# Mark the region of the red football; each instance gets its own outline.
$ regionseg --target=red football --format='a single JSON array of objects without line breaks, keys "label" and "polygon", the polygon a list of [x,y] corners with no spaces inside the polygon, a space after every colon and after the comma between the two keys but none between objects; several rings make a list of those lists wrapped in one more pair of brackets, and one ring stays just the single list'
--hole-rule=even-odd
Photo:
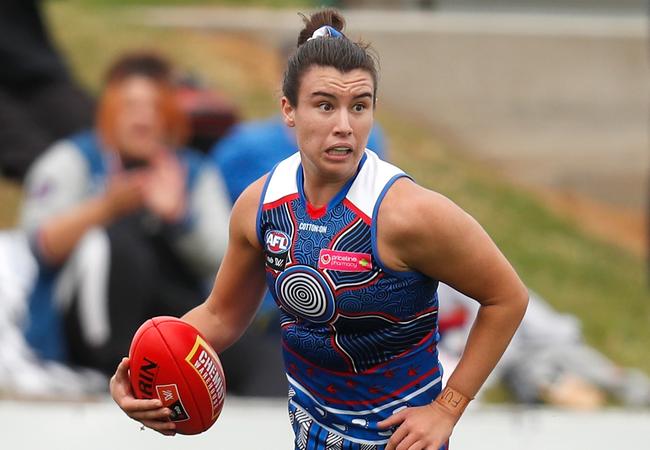
[{"label": "red football", "polygon": [[223,406],[225,394],[225,379],[219,358],[213,349],[193,326],[176,318],[160,316],[148,320],[138,329],[132,341],[129,353],[130,363],[130,379],[135,396],[142,399],[159,398],[172,412],[171,418],[176,424],[176,432],[183,434],[198,434],[210,428],[219,416]]}]

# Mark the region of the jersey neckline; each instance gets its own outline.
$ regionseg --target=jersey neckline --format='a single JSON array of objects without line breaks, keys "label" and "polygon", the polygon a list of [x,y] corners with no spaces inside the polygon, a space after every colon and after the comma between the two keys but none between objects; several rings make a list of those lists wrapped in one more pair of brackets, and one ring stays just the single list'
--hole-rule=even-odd
[{"label": "jersey neckline", "polygon": [[359,163],[356,171],[353,177],[350,178],[336,195],[325,205],[319,208],[314,207],[308,200],[304,191],[304,175],[302,162],[299,163],[296,175],[296,180],[299,196],[306,206],[306,210],[310,218],[317,220],[321,218],[343,201],[354,183],[367,159],[367,155],[364,149],[364,153]]}]

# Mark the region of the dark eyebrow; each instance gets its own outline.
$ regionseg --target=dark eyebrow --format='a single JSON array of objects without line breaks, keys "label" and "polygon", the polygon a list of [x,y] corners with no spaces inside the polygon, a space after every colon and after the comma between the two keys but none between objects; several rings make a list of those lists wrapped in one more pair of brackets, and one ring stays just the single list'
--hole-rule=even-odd
[{"label": "dark eyebrow", "polygon": [[[325,92],[321,91],[316,91],[311,94],[312,97],[322,96],[323,97],[335,99],[337,97],[336,96],[330,93]],[[372,100],[373,96],[373,94],[369,92],[365,92],[354,97],[354,99],[367,98],[368,98]]]},{"label": "dark eyebrow", "polygon": [[311,94],[313,98],[314,97],[320,96],[330,98],[334,98],[336,97],[332,94],[325,92],[320,91],[316,91]]},{"label": "dark eyebrow", "polygon": [[360,94],[354,97],[356,99],[364,98],[368,98],[372,100],[373,98],[373,94],[369,92],[365,92],[365,93]]}]

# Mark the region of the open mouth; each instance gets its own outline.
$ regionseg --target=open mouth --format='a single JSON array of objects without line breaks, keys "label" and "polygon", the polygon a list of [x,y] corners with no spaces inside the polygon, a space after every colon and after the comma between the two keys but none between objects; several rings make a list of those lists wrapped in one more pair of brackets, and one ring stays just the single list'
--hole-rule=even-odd
[{"label": "open mouth", "polygon": [[334,147],[327,148],[326,153],[333,156],[344,156],[352,152],[352,148],[351,147],[343,146],[334,146]]}]

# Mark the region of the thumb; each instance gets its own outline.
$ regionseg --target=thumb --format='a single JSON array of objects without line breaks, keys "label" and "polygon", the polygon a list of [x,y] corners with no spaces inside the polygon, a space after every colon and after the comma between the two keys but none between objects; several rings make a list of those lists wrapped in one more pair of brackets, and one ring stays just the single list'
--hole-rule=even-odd
[{"label": "thumb", "polygon": [[116,371],[113,377],[114,383],[121,385],[126,385],[130,386],[129,369],[130,365],[130,361],[128,357],[124,357],[120,362],[117,367]]},{"label": "thumb", "polygon": [[123,357],[117,367],[116,374],[120,377],[128,377],[128,372],[130,364],[130,361],[128,357]]},{"label": "thumb", "polygon": [[124,357],[118,365],[115,373],[111,378],[109,384],[109,389],[113,398],[119,405],[122,397],[132,397],[131,386],[129,378],[129,359]]}]

